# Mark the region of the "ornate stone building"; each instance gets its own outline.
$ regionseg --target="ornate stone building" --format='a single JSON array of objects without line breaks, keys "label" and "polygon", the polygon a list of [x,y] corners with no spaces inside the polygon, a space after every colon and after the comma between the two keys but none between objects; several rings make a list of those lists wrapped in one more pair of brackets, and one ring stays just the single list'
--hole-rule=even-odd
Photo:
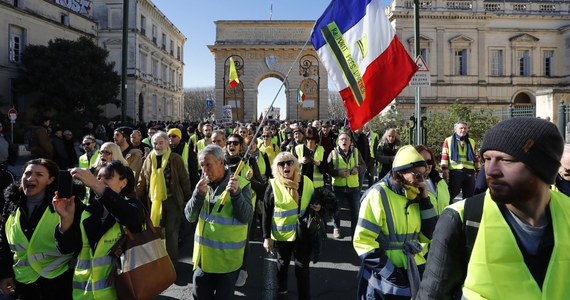
[{"label": "ornate stone building", "polygon": [[[565,0],[532,0],[528,1],[494,0],[420,0],[420,47],[431,73],[431,87],[420,87],[422,110],[443,110],[458,99],[466,103],[494,109],[511,105],[529,104],[536,105],[537,96],[543,95],[545,90],[568,88],[570,84],[570,12],[570,2]],[[395,0],[386,10],[402,42],[412,54],[414,46],[414,25],[413,0]],[[413,112],[415,89],[408,86],[397,99],[398,110],[408,112]],[[541,117],[552,116],[551,112],[544,112]]]},{"label": "ornate stone building", "polygon": [[[87,36],[97,40],[99,46],[109,51],[109,60],[115,62],[115,70],[121,75],[123,9],[122,1],[110,0],[0,0],[0,39],[6,47],[0,47],[0,99],[10,106],[15,106],[22,115],[26,113],[33,95],[17,95],[12,88],[14,79],[18,77],[18,68],[22,53],[28,44],[47,45],[48,41],[57,38],[75,40],[82,36]],[[183,90],[183,48],[186,38],[160,11],[150,0],[130,0],[129,5],[129,19],[127,81],[127,117],[133,121],[162,120],[181,120],[183,116],[184,95]],[[120,116],[121,109],[113,105],[105,105],[104,110],[104,117],[113,118]]]},{"label": "ornate stone building", "polygon": [[[183,48],[186,38],[168,18],[149,0],[130,0],[129,5],[129,36],[127,78],[127,116],[136,121],[161,120],[179,120],[183,119],[184,103],[183,78]],[[110,51],[110,60],[117,62],[115,66],[117,72],[121,74],[122,22],[123,18],[122,1],[110,0],[93,0],[93,17],[98,23],[98,45]],[[113,105],[106,105],[105,110],[105,115],[110,117],[120,115],[120,109]]]},{"label": "ornate stone building", "polygon": [[[97,34],[95,21],[85,15],[76,13],[53,2],[42,0],[0,0],[0,101],[3,107],[2,112],[6,114],[8,107],[15,107],[18,112],[18,124],[25,123],[27,118],[34,117],[29,105],[34,99],[33,95],[19,95],[14,88],[15,79],[19,76],[19,68],[23,52],[27,45],[33,44],[40,45],[47,45],[50,40],[57,38],[75,40],[82,36],[95,38]],[[85,11],[85,6],[80,7]]]}]

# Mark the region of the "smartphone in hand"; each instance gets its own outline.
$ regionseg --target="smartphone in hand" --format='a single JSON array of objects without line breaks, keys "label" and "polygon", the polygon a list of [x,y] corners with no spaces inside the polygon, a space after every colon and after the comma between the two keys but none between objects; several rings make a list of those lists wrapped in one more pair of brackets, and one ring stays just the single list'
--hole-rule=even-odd
[{"label": "smartphone in hand", "polygon": [[60,170],[58,174],[58,196],[61,198],[69,198],[72,196],[73,180],[71,174],[68,170]]}]

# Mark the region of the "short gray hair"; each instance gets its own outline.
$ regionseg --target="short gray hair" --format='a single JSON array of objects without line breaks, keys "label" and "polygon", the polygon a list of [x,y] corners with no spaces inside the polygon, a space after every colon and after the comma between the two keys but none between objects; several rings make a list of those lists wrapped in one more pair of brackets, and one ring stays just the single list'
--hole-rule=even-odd
[{"label": "short gray hair", "polygon": [[168,136],[166,132],[158,130],[153,136],[152,135],[151,142],[154,142],[157,138],[161,137],[162,138],[166,141],[168,142],[169,141]]},{"label": "short gray hair", "polygon": [[206,156],[210,154],[214,157],[216,161],[225,161],[225,154],[223,149],[217,145],[213,144],[208,144],[203,150],[199,152],[198,156],[198,160],[204,160]]}]

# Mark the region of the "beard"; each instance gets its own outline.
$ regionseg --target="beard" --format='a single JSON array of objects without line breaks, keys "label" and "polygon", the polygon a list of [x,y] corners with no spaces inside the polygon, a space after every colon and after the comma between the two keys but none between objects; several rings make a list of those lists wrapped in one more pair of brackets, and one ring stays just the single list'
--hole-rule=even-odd
[{"label": "beard", "polygon": [[167,149],[163,149],[159,150],[155,149],[154,150],[157,156],[161,156],[161,155],[165,154],[166,150]]},{"label": "beard", "polygon": [[515,204],[528,201],[527,200],[535,199],[533,197],[536,193],[537,187],[534,183],[526,182],[529,184],[521,184],[514,186],[506,183],[493,187],[489,185],[490,194],[493,201],[500,205],[511,204]]}]

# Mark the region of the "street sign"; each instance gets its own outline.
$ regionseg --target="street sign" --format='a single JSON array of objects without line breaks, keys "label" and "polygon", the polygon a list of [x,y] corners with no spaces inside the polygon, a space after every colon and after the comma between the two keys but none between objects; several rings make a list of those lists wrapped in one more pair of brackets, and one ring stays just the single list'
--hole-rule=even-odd
[{"label": "street sign", "polygon": [[214,108],[215,104],[215,101],[211,99],[206,99],[206,107],[210,109],[213,108]]},{"label": "street sign", "polygon": [[10,118],[11,123],[15,123],[15,121],[17,118],[17,111],[14,107],[10,109],[9,109],[8,114],[9,120]]},{"label": "street sign", "polygon": [[232,109],[231,105],[225,105],[224,107],[223,105],[222,118],[223,119],[227,119],[232,120]]},{"label": "street sign", "polygon": [[430,86],[431,82],[430,77],[430,72],[427,65],[425,61],[421,55],[420,55],[416,58],[415,62],[418,66],[419,68],[410,81],[409,86]]}]

